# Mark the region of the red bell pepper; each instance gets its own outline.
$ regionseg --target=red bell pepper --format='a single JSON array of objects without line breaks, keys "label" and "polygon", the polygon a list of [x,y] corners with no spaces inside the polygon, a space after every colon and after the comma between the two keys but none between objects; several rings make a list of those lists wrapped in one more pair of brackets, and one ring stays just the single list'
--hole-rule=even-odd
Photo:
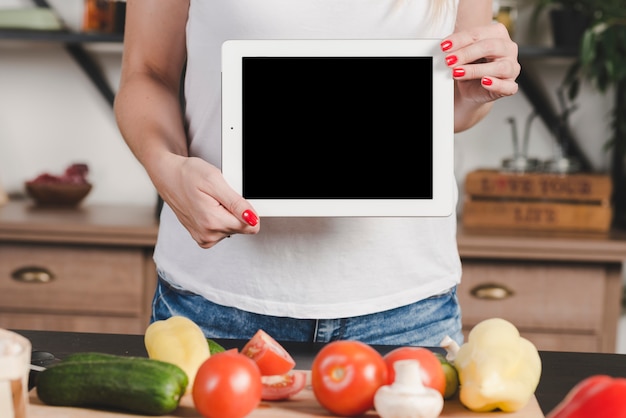
[{"label": "red bell pepper", "polygon": [[583,380],[571,389],[564,399],[548,414],[546,418],[626,418],[626,378],[616,378],[606,375],[593,375]]}]

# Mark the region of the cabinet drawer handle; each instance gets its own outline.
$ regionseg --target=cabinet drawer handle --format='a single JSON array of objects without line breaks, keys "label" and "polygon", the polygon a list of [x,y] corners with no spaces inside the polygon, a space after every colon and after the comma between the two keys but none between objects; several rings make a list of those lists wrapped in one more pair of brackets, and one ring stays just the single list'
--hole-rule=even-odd
[{"label": "cabinet drawer handle", "polygon": [[11,275],[13,279],[19,282],[28,283],[46,283],[52,281],[55,277],[50,271],[45,268],[34,266],[26,266],[13,271]]},{"label": "cabinet drawer handle", "polygon": [[503,300],[513,296],[514,292],[508,288],[502,285],[490,283],[478,285],[472,288],[470,293],[475,297],[479,299],[490,300]]}]

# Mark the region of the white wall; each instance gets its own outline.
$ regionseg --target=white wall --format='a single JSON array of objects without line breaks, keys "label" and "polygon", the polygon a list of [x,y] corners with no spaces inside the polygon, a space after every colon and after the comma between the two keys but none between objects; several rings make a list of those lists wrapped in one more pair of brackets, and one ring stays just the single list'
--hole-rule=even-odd
[{"label": "white wall", "polygon": [[[24,181],[44,171],[59,172],[72,162],[80,161],[88,163],[91,169],[90,179],[95,186],[86,203],[109,203],[155,204],[156,194],[148,178],[125,145],[119,133],[110,107],[78,66],[58,43],[0,41],[0,182],[9,193],[22,193]],[[466,173],[477,168],[498,167],[512,152],[511,127],[505,120],[509,117],[516,118],[520,137],[532,107],[521,91],[515,96],[499,100],[491,114],[472,130],[457,135],[456,168],[460,187]],[[572,130],[597,171],[607,171],[609,158],[602,148],[608,135],[607,115],[612,105],[610,98],[598,95],[586,86],[578,102],[579,108],[571,117]],[[533,0],[519,0],[518,26],[514,39],[521,44],[550,44],[549,28],[544,21],[531,37],[528,21]],[[103,68],[113,88],[117,89],[122,45],[87,46]],[[546,88],[553,96],[570,61],[562,58],[551,58],[531,63]],[[529,155],[544,160],[553,157],[552,137],[539,118],[535,118],[529,133]],[[81,24],[82,0],[49,0],[69,27],[76,28]],[[31,4],[28,0],[0,0],[0,7]]]}]

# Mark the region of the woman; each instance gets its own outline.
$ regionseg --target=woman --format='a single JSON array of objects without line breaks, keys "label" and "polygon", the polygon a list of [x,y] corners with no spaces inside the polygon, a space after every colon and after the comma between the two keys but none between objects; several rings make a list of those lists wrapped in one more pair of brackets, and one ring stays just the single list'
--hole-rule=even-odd
[{"label": "woman", "polygon": [[[441,53],[455,80],[455,132],[471,128],[487,114],[496,99],[517,93],[517,48],[503,25],[491,23],[491,0],[166,0],[128,0],[125,45],[120,87],[114,108],[122,135],[137,159],[141,162],[164,201],[155,259],[160,277],[153,303],[152,321],[182,314],[200,324],[208,338],[250,338],[260,327],[279,340],[318,341],[356,339],[373,344],[436,346],[446,334],[461,342],[461,316],[455,291],[462,272],[456,244],[456,215],[445,218],[264,218],[261,222],[251,205],[226,184],[220,172],[220,46],[227,39],[441,38]],[[185,67],[184,111],[180,111],[180,78]]]}]

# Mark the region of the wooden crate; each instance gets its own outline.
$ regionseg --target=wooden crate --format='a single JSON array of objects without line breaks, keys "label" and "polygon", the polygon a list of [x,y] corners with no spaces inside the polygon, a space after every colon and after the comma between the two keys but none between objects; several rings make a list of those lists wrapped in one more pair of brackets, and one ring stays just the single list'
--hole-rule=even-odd
[{"label": "wooden crate", "polygon": [[503,228],[509,229],[578,231],[605,232],[609,230],[612,218],[612,211],[610,200],[612,189],[611,179],[608,175],[594,174],[573,174],[565,175],[545,173],[517,173],[483,169],[468,173],[465,180],[465,198],[463,207],[462,220],[465,227]]}]

